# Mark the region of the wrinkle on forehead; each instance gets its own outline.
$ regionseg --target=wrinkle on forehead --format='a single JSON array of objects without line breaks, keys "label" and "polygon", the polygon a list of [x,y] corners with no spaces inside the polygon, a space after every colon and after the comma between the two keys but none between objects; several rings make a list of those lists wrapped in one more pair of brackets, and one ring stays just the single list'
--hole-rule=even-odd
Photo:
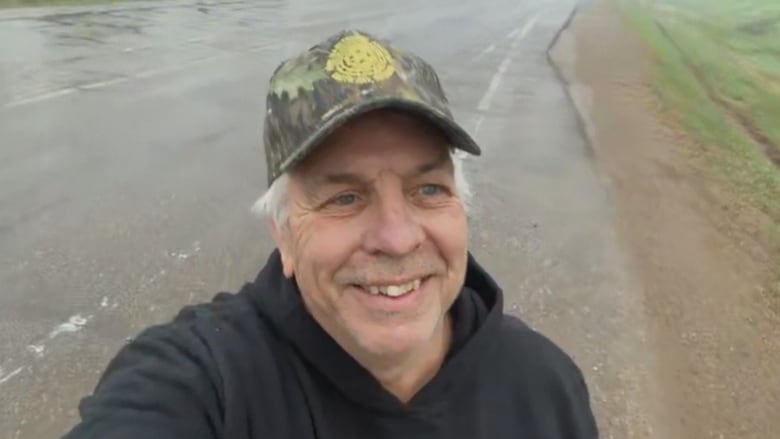
[{"label": "wrinkle on forehead", "polygon": [[418,116],[391,110],[377,110],[356,118],[336,130],[318,146],[291,172],[291,176],[306,197],[314,201],[325,185],[341,185],[355,187],[367,187],[383,172],[391,172],[405,179],[440,169],[454,172],[447,137],[437,127]]},{"label": "wrinkle on forehead", "polygon": [[386,173],[397,174],[403,179],[414,178],[434,171],[451,169],[451,161],[447,150],[443,150],[441,154],[431,160],[425,161],[404,172],[397,172],[389,167],[383,167],[378,169],[374,175],[366,175],[366,173],[335,170],[334,172],[327,171],[313,175],[310,179],[310,185],[317,186],[329,184],[366,185],[381,175]]},{"label": "wrinkle on forehead", "polygon": [[300,172],[305,173],[322,162],[338,154],[339,150],[344,148],[351,149],[369,147],[373,145],[356,145],[355,137],[365,137],[367,144],[369,140],[375,142],[378,136],[381,144],[382,135],[425,139],[422,143],[440,146],[449,146],[448,138],[442,130],[423,117],[398,110],[385,109],[373,111],[357,117],[336,129],[308,154],[308,156],[296,167]]}]

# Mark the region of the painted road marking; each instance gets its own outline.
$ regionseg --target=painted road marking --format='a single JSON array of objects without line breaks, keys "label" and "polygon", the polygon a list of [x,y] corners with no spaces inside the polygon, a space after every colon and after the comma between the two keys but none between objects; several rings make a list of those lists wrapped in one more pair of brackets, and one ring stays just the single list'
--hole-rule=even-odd
[{"label": "painted road marking", "polygon": [[22,98],[18,99],[6,104],[6,108],[12,108],[24,105],[32,104],[75,93],[78,89],[72,87],[45,93],[26,98]]},{"label": "painted road marking", "polygon": [[70,317],[68,321],[58,326],[50,332],[49,337],[50,339],[54,338],[63,333],[74,333],[79,331],[85,326],[88,321],[92,316],[83,317],[79,313]]},{"label": "painted road marking", "polygon": [[495,44],[491,44],[481,51],[481,55],[485,55],[490,53],[494,51],[496,49],[496,45]]},{"label": "painted road marking", "polygon": [[235,52],[224,53],[202,57],[172,66],[144,71],[128,76],[122,77],[76,86],[15,99],[5,105],[5,108],[13,108],[41,102],[68,95],[81,91],[88,90],[94,90],[108,87],[126,82],[132,79],[146,79],[165,74],[185,70],[195,65],[235,56],[243,55],[247,53],[255,53],[267,50],[272,50],[279,47],[277,44],[268,44],[255,46]]},{"label": "painted road marking", "polygon": [[91,83],[75,87],[81,90],[91,90],[103,88],[125,82],[130,78],[127,77],[119,77],[113,79]]},{"label": "painted road marking", "polygon": [[[542,15],[541,12],[527,21],[524,26],[514,30],[508,34],[514,37],[505,58],[501,62],[491,80],[485,93],[482,97],[478,104],[477,109],[481,114],[489,110],[496,92],[500,85],[503,77],[508,70],[511,64],[514,51],[521,40],[525,38]],[[484,121],[484,113],[476,117],[473,131],[476,136],[481,126]]]},{"label": "painted road marking", "polygon": [[[93,316],[91,315],[85,317],[80,314],[76,314],[68,318],[67,321],[55,327],[48,335],[49,340],[53,339],[65,333],[76,333],[83,329]],[[35,344],[31,344],[26,347],[26,352],[35,359],[40,359],[45,357],[46,346],[43,342]],[[21,373],[28,366],[22,366],[3,376],[4,371],[0,368],[0,385],[7,382]]]},{"label": "painted road marking", "polygon": [[24,370],[24,367],[19,367],[19,368],[13,371],[7,375],[5,376],[0,376],[0,385],[3,384],[20,373]]}]

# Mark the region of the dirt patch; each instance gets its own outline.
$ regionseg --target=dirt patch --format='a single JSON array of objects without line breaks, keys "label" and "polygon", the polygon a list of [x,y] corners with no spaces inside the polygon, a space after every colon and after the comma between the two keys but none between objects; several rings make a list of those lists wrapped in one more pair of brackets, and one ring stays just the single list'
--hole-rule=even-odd
[{"label": "dirt patch", "polygon": [[581,10],[569,31],[576,41],[574,59],[560,63],[590,135],[598,168],[606,178],[615,201],[621,242],[630,258],[633,275],[642,283],[644,311],[651,323],[650,336],[659,358],[660,401],[652,405],[665,407],[648,436],[663,438],[771,438],[780,433],[780,321],[765,290],[772,280],[773,263],[779,255],[762,238],[768,219],[741,201],[709,171],[701,158],[703,149],[681,130],[672,115],[664,113],[653,89],[654,58],[645,45],[624,23],[617,11],[606,0],[597,0]]}]

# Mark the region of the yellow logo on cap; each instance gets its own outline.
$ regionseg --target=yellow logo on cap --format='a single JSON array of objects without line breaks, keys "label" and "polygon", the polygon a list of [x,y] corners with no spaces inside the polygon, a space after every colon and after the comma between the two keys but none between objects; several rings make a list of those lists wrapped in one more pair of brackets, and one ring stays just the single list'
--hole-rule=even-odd
[{"label": "yellow logo on cap", "polygon": [[391,54],[378,43],[362,35],[351,35],[343,38],[333,48],[328,58],[325,68],[330,74],[332,78],[340,82],[356,84],[363,84],[381,81],[385,80],[392,76],[395,71]]}]

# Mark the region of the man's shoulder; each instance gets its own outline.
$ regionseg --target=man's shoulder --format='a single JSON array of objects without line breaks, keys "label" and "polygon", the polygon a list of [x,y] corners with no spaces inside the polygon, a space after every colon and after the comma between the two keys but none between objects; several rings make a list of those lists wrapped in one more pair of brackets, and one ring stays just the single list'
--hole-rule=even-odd
[{"label": "man's shoulder", "polygon": [[216,327],[241,325],[250,322],[255,322],[258,316],[256,310],[246,292],[242,290],[238,292],[221,292],[215,295],[210,301],[193,304],[182,307],[170,323],[175,326],[188,328],[210,326]]},{"label": "man's shoulder", "polygon": [[512,375],[520,379],[535,380],[540,383],[570,385],[579,385],[582,379],[581,371],[570,354],[552,340],[517,317],[505,313],[502,319],[499,348],[505,365],[515,371]]},{"label": "man's shoulder", "polygon": [[149,326],[142,331],[135,339],[146,340],[165,339],[188,346],[198,345],[206,350],[212,355],[218,355],[232,348],[241,349],[242,345],[251,344],[257,347],[263,344],[263,340],[270,337],[270,332],[244,288],[238,292],[220,292],[209,301],[183,306],[170,321]]},{"label": "man's shoulder", "polygon": [[[280,364],[271,333],[246,293],[219,293],[213,300],[184,307],[168,322],[148,326],[119,349],[104,371],[94,392],[82,400],[80,407],[82,422],[69,437],[114,437],[121,432],[156,432],[167,437],[204,437],[222,427],[228,402],[239,412],[249,403],[260,404],[268,402],[266,395],[282,395],[280,384],[284,369]],[[249,384],[266,391],[252,393],[261,397],[248,400],[245,390]]]},{"label": "man's shoulder", "polygon": [[590,394],[583,375],[573,358],[552,340],[514,316],[503,315],[498,344],[498,358],[491,363],[492,372],[490,376],[495,377],[494,385],[498,386],[520,410],[516,414],[530,432],[528,437],[559,437],[598,438],[598,429],[590,405]]}]

